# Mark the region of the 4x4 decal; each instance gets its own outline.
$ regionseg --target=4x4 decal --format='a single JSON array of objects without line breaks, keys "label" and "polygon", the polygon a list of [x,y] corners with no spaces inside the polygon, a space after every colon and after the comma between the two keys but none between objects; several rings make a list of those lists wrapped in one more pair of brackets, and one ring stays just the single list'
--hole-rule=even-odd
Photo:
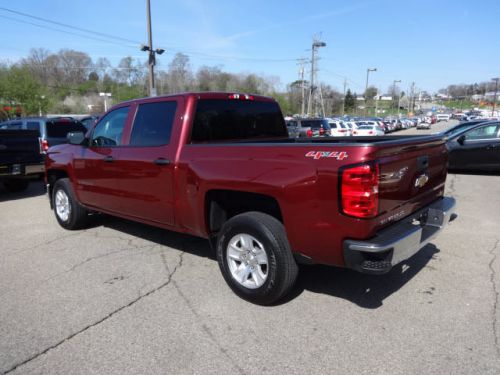
[{"label": "4x4 decal", "polygon": [[310,152],[306,153],[305,157],[309,157],[317,160],[323,158],[334,158],[338,160],[343,160],[348,158],[348,154],[344,151],[340,152],[336,151],[308,151]]}]

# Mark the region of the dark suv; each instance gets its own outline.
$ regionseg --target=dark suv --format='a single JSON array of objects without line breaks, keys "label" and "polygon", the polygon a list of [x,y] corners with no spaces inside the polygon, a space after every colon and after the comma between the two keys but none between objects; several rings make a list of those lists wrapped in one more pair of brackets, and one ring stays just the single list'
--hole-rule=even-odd
[{"label": "dark suv", "polygon": [[82,123],[70,117],[56,117],[52,118],[48,117],[34,117],[32,118],[21,118],[7,121],[0,124],[0,129],[5,129],[14,130],[18,129],[38,131],[41,151],[46,152],[50,146],[68,142],[66,138],[69,132],[80,132],[87,133],[87,128]]}]

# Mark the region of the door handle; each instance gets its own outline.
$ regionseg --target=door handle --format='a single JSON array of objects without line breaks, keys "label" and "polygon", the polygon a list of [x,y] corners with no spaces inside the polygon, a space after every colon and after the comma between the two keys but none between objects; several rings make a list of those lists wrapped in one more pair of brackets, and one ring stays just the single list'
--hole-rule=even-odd
[{"label": "door handle", "polygon": [[113,157],[109,156],[106,156],[103,160],[106,162],[110,163],[114,161]]},{"label": "door handle", "polygon": [[492,150],[497,148],[498,146],[494,144],[493,145],[489,145],[485,148],[488,150]]},{"label": "door handle", "polygon": [[154,164],[159,165],[168,165],[170,164],[170,160],[163,158],[158,158],[154,160]]}]

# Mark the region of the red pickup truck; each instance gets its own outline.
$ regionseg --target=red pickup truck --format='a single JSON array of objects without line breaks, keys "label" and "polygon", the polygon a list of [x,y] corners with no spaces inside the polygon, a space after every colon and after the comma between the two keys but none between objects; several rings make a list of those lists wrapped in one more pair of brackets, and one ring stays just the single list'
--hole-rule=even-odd
[{"label": "red pickup truck", "polygon": [[241,94],[219,93],[188,93],[176,95],[141,99],[118,104],[105,114],[87,134],[71,133],[68,144],[50,147],[46,160],[46,178],[49,197],[58,223],[68,229],[83,228],[90,212],[101,212],[209,239],[214,249],[225,281],[238,295],[254,303],[269,304],[284,296],[293,285],[301,262],[347,267],[365,273],[382,274],[414,254],[434,237],[454,216],[455,200],[444,195],[448,156],[444,141],[438,136],[405,136],[321,138],[303,139],[290,138],[279,105],[271,98]]}]

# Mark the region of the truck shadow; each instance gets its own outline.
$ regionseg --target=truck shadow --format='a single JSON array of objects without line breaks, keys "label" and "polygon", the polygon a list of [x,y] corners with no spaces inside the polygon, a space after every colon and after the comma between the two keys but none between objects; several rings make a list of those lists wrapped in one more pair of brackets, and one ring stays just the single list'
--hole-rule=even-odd
[{"label": "truck shadow", "polygon": [[33,197],[44,195],[46,193],[45,188],[43,181],[39,180],[34,180],[30,182],[28,187],[25,191],[14,193],[8,192],[3,186],[0,182],[0,202],[23,199]]},{"label": "truck shadow", "polygon": [[434,244],[428,244],[412,257],[406,261],[392,269],[389,273],[382,275],[369,275],[360,273],[352,270],[340,268],[319,265],[309,266],[301,266],[299,276],[293,292],[285,299],[290,300],[301,294],[305,290],[315,293],[320,293],[347,300],[363,308],[374,309],[382,306],[384,299],[396,292],[401,288],[424,268],[428,263],[440,251]]},{"label": "truck shadow", "polygon": [[[384,275],[369,275],[346,269],[334,267],[318,265],[309,266],[301,265],[298,279],[291,293],[275,305],[282,305],[300,296],[305,290],[315,293],[320,293],[347,300],[363,308],[370,309],[375,309],[382,306],[384,299],[396,292],[408,282],[434,258],[435,254],[439,253],[439,249],[432,244],[428,244],[415,255],[402,264],[395,267],[388,273]],[[216,257],[207,240],[193,236],[176,233],[143,224],[115,218],[105,215],[98,215],[93,222],[93,226],[103,226],[152,242],[194,255],[211,259],[216,263]]]}]

